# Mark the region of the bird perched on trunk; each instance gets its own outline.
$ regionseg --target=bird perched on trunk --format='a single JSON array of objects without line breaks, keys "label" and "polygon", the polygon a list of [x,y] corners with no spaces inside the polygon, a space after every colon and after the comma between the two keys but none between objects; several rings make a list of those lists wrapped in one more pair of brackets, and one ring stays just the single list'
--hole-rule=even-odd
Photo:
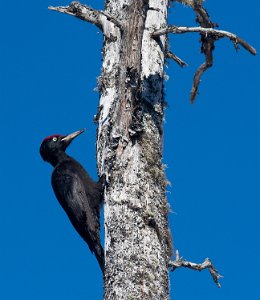
[{"label": "bird perched on trunk", "polygon": [[80,130],[65,136],[55,134],[46,138],[41,142],[40,153],[43,160],[49,162],[54,168],[52,175],[51,181],[54,192],[60,204],[68,216],[72,224],[76,230],[88,245],[90,249],[95,255],[103,273],[104,270],[104,256],[103,249],[100,243],[100,224],[99,220],[100,216],[100,206],[103,194],[104,176],[101,177],[98,182],[94,182],[82,166],[73,158],[66,154],[65,150],[70,144],[74,138],[81,134],[85,130]]}]

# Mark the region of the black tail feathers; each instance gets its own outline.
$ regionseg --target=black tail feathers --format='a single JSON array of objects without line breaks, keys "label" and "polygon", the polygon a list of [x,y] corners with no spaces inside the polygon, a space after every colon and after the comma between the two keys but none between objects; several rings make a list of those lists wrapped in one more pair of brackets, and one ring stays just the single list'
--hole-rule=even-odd
[{"label": "black tail feathers", "polygon": [[95,248],[94,253],[101,269],[102,273],[104,274],[105,261],[104,258],[104,253],[103,249],[101,245],[98,246],[100,247],[96,247],[96,250]]}]

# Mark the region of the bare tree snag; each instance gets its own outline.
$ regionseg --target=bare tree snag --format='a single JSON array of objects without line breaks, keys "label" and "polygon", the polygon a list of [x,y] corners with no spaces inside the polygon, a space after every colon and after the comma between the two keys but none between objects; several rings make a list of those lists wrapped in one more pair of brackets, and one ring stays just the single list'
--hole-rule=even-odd
[{"label": "bare tree snag", "polygon": [[218,280],[220,276],[207,258],[203,264],[195,264],[185,261],[177,255],[175,261],[170,261],[172,253],[172,243],[168,223],[168,205],[165,192],[167,183],[162,162],[162,147],[163,131],[162,126],[165,106],[163,88],[165,58],[172,58],[181,66],[186,66],[185,62],[167,49],[167,33],[199,32],[201,36],[202,48],[206,61],[198,69],[194,77],[191,100],[195,99],[202,74],[213,64],[213,52],[215,40],[227,36],[235,45],[240,44],[252,54],[256,53],[255,49],[232,33],[214,29],[216,25],[210,21],[207,12],[202,6],[202,1],[195,0],[177,1],[192,7],[196,14],[199,27],[187,27],[167,26],[167,16],[168,0],[105,0],[105,11],[95,10],[76,1],[65,7],[49,7],[49,9],[70,15],[96,25],[103,33],[103,57],[102,72],[98,80],[100,99],[98,113],[94,119],[98,123],[97,138],[97,162],[99,174],[106,174],[107,179],[104,210],[105,230],[105,257],[104,300],[145,299],[169,299],[169,288],[168,267],[175,269],[182,266],[198,270],[208,268],[216,283],[220,286]]},{"label": "bare tree snag", "polygon": [[144,1],[106,1],[105,11],[117,18],[122,25],[122,33],[118,32],[116,39],[112,41],[105,38],[103,52],[103,70],[99,81],[101,94],[100,103],[102,110],[100,114],[98,135],[97,152],[98,163],[101,173],[105,172],[109,174],[109,185],[107,189],[105,201],[106,261],[105,284],[105,299],[169,299],[168,266],[170,241],[168,231],[168,208],[165,192],[166,181],[161,161],[162,153],[162,124],[164,104],[163,93],[163,77],[165,37],[160,38],[160,45],[150,37],[151,32],[156,28],[166,25],[167,9],[167,0],[162,1]]},{"label": "bare tree snag", "polygon": [[156,42],[150,35],[155,29],[164,28],[167,24],[167,8],[168,0],[154,1],[135,1],[131,0],[117,1],[110,1],[106,0],[104,13],[90,8],[77,2],[73,2],[70,6],[50,9],[71,15],[94,24],[103,30],[104,36],[102,73],[99,79],[100,100],[99,111],[96,120],[99,125],[97,136],[97,161],[100,174],[106,173],[108,181],[105,194],[105,242],[106,260],[104,284],[104,299],[169,299],[169,292],[168,263],[171,255],[171,239],[168,227],[168,205],[165,193],[166,181],[162,161],[162,124],[164,113],[163,82],[164,74],[164,52],[166,37],[162,36]]}]

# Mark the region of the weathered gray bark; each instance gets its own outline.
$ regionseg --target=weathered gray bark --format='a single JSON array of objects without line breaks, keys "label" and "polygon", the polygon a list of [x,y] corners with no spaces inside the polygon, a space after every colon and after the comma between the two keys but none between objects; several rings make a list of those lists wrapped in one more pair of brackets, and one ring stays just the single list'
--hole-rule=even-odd
[{"label": "weathered gray bark", "polygon": [[155,1],[136,1],[132,0],[110,1],[106,0],[105,12],[121,23],[121,28],[111,23],[109,30],[105,30],[103,53],[103,68],[99,83],[101,95],[100,101],[98,137],[97,142],[97,160],[100,173],[107,172],[109,181],[105,195],[105,249],[106,253],[105,290],[105,299],[169,299],[168,265],[171,243],[168,228],[168,206],[165,194],[166,181],[162,164],[162,123],[164,111],[163,86],[163,76],[165,36],[159,37],[158,42],[151,38],[150,34],[157,28],[164,28],[167,24],[167,0]]}]

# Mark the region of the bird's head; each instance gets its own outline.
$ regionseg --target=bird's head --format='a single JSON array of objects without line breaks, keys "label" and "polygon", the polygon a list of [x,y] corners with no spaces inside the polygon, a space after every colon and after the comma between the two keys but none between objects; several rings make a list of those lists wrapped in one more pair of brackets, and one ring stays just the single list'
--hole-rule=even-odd
[{"label": "bird's head", "polygon": [[72,133],[64,136],[64,135],[55,134],[47,137],[42,141],[40,148],[40,154],[44,161],[48,161],[48,162],[52,163],[52,160],[60,153],[65,152],[66,148],[69,146],[73,139],[85,131],[85,129],[83,129]]}]

